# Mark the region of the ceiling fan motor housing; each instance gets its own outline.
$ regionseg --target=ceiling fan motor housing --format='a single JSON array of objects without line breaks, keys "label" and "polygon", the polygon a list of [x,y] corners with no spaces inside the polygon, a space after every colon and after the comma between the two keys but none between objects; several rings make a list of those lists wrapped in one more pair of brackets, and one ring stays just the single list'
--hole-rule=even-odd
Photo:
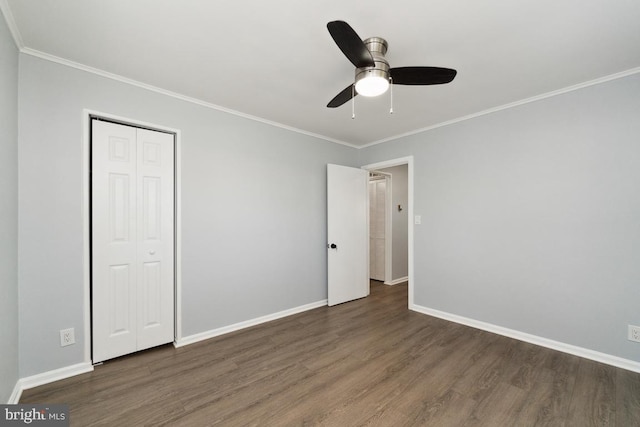
[{"label": "ceiling fan motor housing", "polygon": [[389,81],[389,72],[390,68],[389,64],[384,56],[386,53],[389,45],[385,39],[378,37],[371,37],[363,41],[365,45],[372,55],[374,62],[374,66],[356,68],[355,73],[355,83],[365,78],[372,77],[379,77]]}]

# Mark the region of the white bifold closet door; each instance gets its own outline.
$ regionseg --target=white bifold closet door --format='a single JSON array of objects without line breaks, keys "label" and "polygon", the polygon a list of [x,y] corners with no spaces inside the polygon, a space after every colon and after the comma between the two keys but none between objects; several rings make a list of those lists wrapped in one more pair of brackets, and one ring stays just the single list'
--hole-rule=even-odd
[{"label": "white bifold closet door", "polygon": [[369,200],[370,212],[369,217],[370,231],[369,235],[370,239],[370,278],[374,280],[381,281],[385,281],[385,244],[386,238],[385,231],[386,209],[386,181],[384,178],[369,181]]},{"label": "white bifold closet door", "polygon": [[174,336],[174,135],[92,119],[92,185],[92,338],[94,363],[173,341]]}]

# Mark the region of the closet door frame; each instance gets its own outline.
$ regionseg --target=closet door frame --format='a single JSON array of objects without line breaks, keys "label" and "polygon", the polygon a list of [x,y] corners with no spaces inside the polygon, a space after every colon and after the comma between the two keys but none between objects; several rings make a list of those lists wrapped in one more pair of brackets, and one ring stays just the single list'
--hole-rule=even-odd
[{"label": "closet door frame", "polygon": [[91,180],[90,174],[91,150],[91,120],[95,118],[130,126],[173,134],[174,138],[174,342],[175,347],[182,337],[181,292],[181,183],[181,130],[156,124],[88,109],[83,109],[82,114],[82,125],[83,133],[81,155],[82,153],[82,216],[83,238],[83,293],[84,333],[76,336],[83,336],[85,365],[92,366],[91,345],[92,340],[91,309]]}]

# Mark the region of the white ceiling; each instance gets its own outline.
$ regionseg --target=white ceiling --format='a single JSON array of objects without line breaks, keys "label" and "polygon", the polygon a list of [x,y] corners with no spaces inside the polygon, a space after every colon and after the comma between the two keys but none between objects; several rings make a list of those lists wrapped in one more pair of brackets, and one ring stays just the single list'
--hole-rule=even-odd
[{"label": "white ceiling", "polygon": [[[640,71],[640,0],[433,0],[357,1],[245,0],[223,1],[198,0],[0,0],[13,17],[12,25],[24,53],[45,54],[101,70],[228,109],[355,146],[366,145],[614,74]],[[389,114],[389,95],[371,99],[356,97],[356,120],[351,120],[351,102],[336,109],[325,108],[328,101],[353,81],[353,66],[341,53],[326,29],[326,22],[338,19],[347,21],[361,37],[380,36],[390,42],[387,57],[392,67],[425,65],[455,68],[459,74],[451,84],[436,86],[394,86],[394,115]]]}]

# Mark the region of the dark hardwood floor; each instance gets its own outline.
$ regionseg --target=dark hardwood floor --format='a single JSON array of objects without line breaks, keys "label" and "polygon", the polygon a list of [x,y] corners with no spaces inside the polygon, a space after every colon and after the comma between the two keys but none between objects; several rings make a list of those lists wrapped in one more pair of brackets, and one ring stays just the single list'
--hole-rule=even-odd
[{"label": "dark hardwood floor", "polygon": [[324,307],[177,349],[170,345],[109,361],[89,373],[25,391],[20,403],[65,403],[70,405],[71,426],[141,426],[210,426],[290,426],[309,425],[346,426],[374,425],[383,426],[640,426],[640,374],[635,373],[409,311],[406,285],[387,286],[373,282],[370,297],[330,308]]}]

